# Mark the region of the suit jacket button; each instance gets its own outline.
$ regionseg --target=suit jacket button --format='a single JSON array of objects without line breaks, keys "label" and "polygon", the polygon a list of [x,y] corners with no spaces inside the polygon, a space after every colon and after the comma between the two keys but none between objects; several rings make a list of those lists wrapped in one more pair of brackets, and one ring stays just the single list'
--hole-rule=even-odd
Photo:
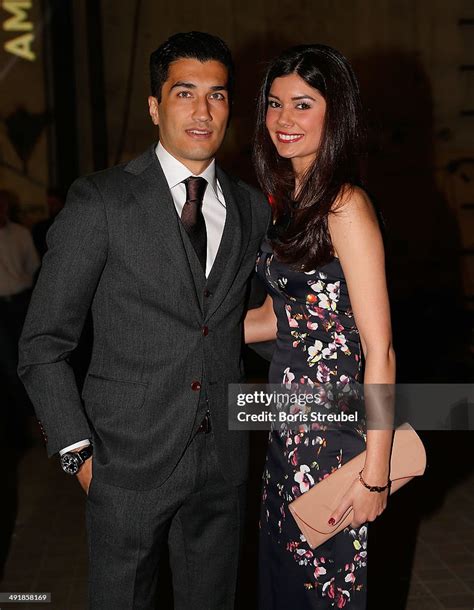
[{"label": "suit jacket button", "polygon": [[209,334],[209,330],[208,326],[203,326],[202,328],[202,332],[203,336],[207,336]]},{"label": "suit jacket button", "polygon": [[194,391],[199,391],[201,388],[201,383],[198,381],[193,381],[191,384],[191,389]]},{"label": "suit jacket button", "polygon": [[206,298],[210,297],[211,296],[211,292],[206,288],[203,293]]}]

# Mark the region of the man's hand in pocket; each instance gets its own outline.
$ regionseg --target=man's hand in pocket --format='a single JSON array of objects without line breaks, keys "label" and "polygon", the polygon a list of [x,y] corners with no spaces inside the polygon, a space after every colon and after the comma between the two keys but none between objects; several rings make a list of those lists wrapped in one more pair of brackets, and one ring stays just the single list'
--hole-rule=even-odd
[{"label": "man's hand in pocket", "polygon": [[86,460],[80,469],[76,476],[80,484],[84,491],[88,494],[88,492],[92,477],[92,464],[93,458],[92,456]]}]

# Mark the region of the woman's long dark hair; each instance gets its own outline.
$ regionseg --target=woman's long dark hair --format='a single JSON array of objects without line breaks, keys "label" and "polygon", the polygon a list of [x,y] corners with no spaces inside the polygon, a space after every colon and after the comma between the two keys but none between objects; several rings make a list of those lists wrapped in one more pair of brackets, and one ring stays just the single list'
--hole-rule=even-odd
[{"label": "woman's long dark hair", "polygon": [[[274,250],[279,259],[301,268],[312,269],[329,261],[334,254],[328,230],[328,215],[333,210],[336,199],[349,187],[360,184],[360,157],[363,131],[361,125],[361,107],[358,83],[350,65],[344,56],[329,46],[315,44],[292,47],[271,62],[262,82],[257,103],[257,119],[254,150],[254,163],[261,188],[274,201],[274,215],[276,226],[281,226],[278,237],[271,237]],[[321,140],[316,160],[308,169],[303,177],[300,190],[295,194],[295,175],[290,161],[279,156],[266,128],[266,118],[269,91],[275,78],[297,73],[309,86],[318,90],[326,100],[326,110]]]}]

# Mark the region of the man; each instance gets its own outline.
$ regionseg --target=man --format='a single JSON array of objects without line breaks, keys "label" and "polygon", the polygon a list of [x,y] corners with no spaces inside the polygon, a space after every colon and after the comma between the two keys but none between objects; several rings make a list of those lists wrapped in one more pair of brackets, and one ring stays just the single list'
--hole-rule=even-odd
[{"label": "man", "polygon": [[23,450],[30,442],[27,421],[31,411],[31,406],[17,374],[18,356],[18,342],[28,306],[34,275],[39,265],[39,259],[28,229],[10,220],[10,212],[18,203],[16,194],[2,188],[0,192],[0,401],[5,407],[0,414],[5,421],[0,427],[2,435],[1,443],[7,443],[18,450]]},{"label": "man", "polygon": [[[76,181],[48,236],[48,246],[21,342],[21,376],[36,405],[50,456],[62,450],[63,468],[75,473],[78,449],[85,460],[77,476],[88,493],[87,514],[90,555],[89,604],[93,610],[150,609],[153,604],[160,552],[168,540],[176,610],[233,609],[247,463],[247,437],[227,428],[227,385],[241,380],[241,326],[249,277],[270,216],[264,197],[247,185],[226,175],[213,161],[227,128],[232,88],[232,60],[227,46],[218,38],[200,32],[174,35],[150,56],[152,94],[148,101],[152,122],[159,127],[159,144],[129,163]],[[94,342],[91,362],[82,393],[84,412],[68,360],[78,341],[85,316],[91,305],[94,325]],[[91,448],[80,449],[90,438],[94,457],[88,457]]]}]

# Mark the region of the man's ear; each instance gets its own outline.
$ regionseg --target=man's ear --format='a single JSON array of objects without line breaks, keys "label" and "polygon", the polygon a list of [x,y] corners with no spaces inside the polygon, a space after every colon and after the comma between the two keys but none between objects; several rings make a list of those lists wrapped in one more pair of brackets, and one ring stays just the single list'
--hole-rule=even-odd
[{"label": "man's ear", "polygon": [[159,104],[157,98],[153,96],[149,96],[148,99],[149,113],[151,117],[152,121],[154,125],[159,125]]}]

